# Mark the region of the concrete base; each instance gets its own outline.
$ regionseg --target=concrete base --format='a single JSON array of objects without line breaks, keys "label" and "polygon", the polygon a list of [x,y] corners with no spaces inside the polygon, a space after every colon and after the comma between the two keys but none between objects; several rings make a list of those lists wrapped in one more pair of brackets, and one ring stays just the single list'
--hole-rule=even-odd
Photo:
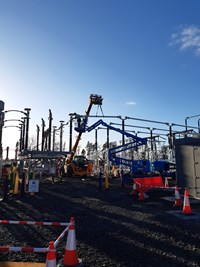
[{"label": "concrete base", "polygon": [[45,267],[46,265],[46,263],[37,263],[21,262],[0,262],[0,267]]},{"label": "concrete base", "polygon": [[181,210],[177,211],[178,210],[174,211],[169,211],[165,213],[167,213],[174,216],[178,217],[185,220],[200,220],[200,213],[196,212],[192,212],[192,214],[188,215],[183,214],[182,210],[180,211]]}]

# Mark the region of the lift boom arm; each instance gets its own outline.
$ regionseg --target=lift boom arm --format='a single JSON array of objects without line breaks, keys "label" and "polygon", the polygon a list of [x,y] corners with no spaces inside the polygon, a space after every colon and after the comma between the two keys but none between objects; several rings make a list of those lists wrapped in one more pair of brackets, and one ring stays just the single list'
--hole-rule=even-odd
[{"label": "lift boom arm", "polygon": [[131,138],[136,142],[138,142],[138,145],[146,144],[147,143],[147,139],[145,138],[141,138],[129,133],[129,132],[124,131],[118,128],[116,128],[106,123],[102,120],[101,119],[99,120],[95,123],[86,129],[89,132],[93,130],[100,125],[102,125],[106,127],[111,130],[113,130],[120,133],[125,135],[127,137]]},{"label": "lift boom arm", "polygon": [[132,141],[123,145],[111,148],[108,151],[108,157],[111,162],[116,165],[123,165],[131,167],[132,170],[137,170],[142,169],[146,171],[150,169],[150,162],[148,161],[144,161],[140,160],[134,161],[132,160],[119,157],[116,156],[117,153],[122,152],[129,149],[137,148],[139,146],[148,144],[147,143],[147,138],[141,138],[122,130],[118,128],[116,128],[106,123],[102,120],[100,120],[95,123],[86,129],[89,133],[91,131],[100,125],[102,125],[106,127],[111,130],[113,130],[120,133],[125,135],[127,137],[132,138]]}]

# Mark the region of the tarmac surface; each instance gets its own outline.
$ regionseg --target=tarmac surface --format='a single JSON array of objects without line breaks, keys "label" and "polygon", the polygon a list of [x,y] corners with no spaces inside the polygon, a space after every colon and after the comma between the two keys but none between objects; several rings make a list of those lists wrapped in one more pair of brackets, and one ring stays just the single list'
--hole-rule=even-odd
[{"label": "tarmac surface", "polygon": [[[174,197],[174,190],[154,190],[149,192],[149,197],[142,202],[131,194],[132,185],[126,185],[122,187],[119,179],[110,179],[108,189],[103,186],[100,191],[97,177],[83,179],[79,178],[64,178],[62,182],[57,181],[53,184],[50,179],[43,179],[40,184],[39,192],[33,195],[27,194],[23,197],[17,196],[9,196],[8,201],[0,201],[0,220],[14,220],[52,222],[69,222],[71,217],[75,218],[77,249],[78,256],[83,262],[85,267],[123,267],[150,266],[155,267],[162,266],[200,266],[200,202],[195,202],[191,204],[193,216],[182,215],[182,207],[173,207],[173,201],[167,201],[163,197]],[[0,246],[37,247],[48,247],[49,241],[55,241],[66,227],[59,226],[21,225],[0,224]],[[46,262],[46,253],[4,252],[0,252],[0,267],[2,262]],[[67,234],[59,243],[57,247],[57,261],[63,258],[66,242]]]}]

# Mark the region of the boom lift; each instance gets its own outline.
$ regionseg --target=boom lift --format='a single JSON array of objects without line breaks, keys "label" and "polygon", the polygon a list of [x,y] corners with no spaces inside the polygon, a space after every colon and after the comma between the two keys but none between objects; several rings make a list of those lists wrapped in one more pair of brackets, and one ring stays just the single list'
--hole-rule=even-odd
[{"label": "boom lift", "polygon": [[128,159],[123,157],[122,154],[124,151],[132,149],[136,149],[140,146],[148,144],[147,143],[147,139],[149,138],[141,138],[137,136],[130,134],[130,133],[114,127],[108,124],[101,120],[100,120],[95,123],[86,129],[89,133],[91,131],[100,125],[100,124],[106,127],[111,130],[113,130],[125,135],[126,137],[131,138],[131,142],[118,146],[109,149],[108,152],[108,159],[112,164],[114,166],[119,166],[121,165],[129,167],[129,169],[132,173],[132,174],[137,176],[139,175],[141,176],[150,174],[154,172],[161,174],[164,178],[164,176],[169,176],[173,175],[173,171],[171,173],[172,167],[168,162],[161,160],[152,161],[145,159],[140,159],[134,160]]},{"label": "boom lift", "polygon": [[110,162],[114,165],[124,165],[130,167],[131,171],[134,172],[147,172],[151,170],[151,166],[150,161],[146,160],[133,160],[127,159],[117,156],[117,154],[126,150],[136,148],[140,146],[148,144],[147,143],[147,139],[145,138],[141,138],[137,136],[130,134],[130,133],[114,127],[106,123],[102,120],[100,120],[95,123],[86,129],[89,133],[91,131],[100,125],[102,125],[106,127],[111,130],[113,130],[122,134],[126,136],[127,137],[132,139],[132,141],[123,145],[111,148],[108,151],[108,158]]},{"label": "boom lift", "polygon": [[101,95],[91,94],[89,104],[87,110],[85,111],[85,115],[82,119],[78,114],[75,115],[75,119],[77,119],[77,127],[75,127],[75,130],[78,131],[78,135],[76,139],[75,143],[70,154],[67,159],[67,173],[70,177],[71,175],[78,176],[87,176],[88,171],[88,167],[91,163],[87,158],[82,155],[75,155],[76,153],[77,148],[81,139],[82,133],[85,132],[86,126],[91,109],[93,105],[97,105],[101,107],[103,99]]},{"label": "boom lift", "polygon": [[74,128],[79,133],[74,146],[68,160],[69,165],[68,169],[68,173],[80,176],[86,176],[88,171],[88,167],[89,161],[83,156],[78,156],[74,155],[78,146],[81,136],[83,132],[89,132],[93,130],[100,125],[104,126],[109,129],[117,132],[124,135],[128,138],[131,138],[131,142],[115,147],[108,149],[108,160],[113,164],[111,165],[117,166],[121,165],[129,167],[129,169],[132,173],[137,175],[140,174],[145,174],[150,173],[155,171],[160,173],[164,171],[168,171],[168,167],[162,162],[158,160],[155,162],[145,159],[141,159],[133,160],[122,157],[122,152],[132,149],[136,149],[140,146],[147,145],[147,138],[141,138],[130,133],[114,127],[106,123],[101,119],[96,122],[91,126],[87,127],[87,122],[90,110],[93,104],[100,105],[102,104],[102,97],[97,95],[90,95],[90,101],[88,109],[86,112],[86,116],[82,117],[82,121],[77,115],[78,126]]}]

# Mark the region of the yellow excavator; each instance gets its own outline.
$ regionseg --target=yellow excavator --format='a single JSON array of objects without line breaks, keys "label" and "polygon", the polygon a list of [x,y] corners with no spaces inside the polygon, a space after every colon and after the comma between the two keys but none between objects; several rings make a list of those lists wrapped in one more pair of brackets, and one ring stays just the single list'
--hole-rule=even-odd
[{"label": "yellow excavator", "polygon": [[103,99],[102,96],[94,94],[90,94],[89,104],[87,110],[85,111],[85,115],[82,119],[78,114],[75,115],[75,119],[77,119],[77,127],[74,129],[78,131],[78,135],[75,142],[74,147],[73,145],[72,150],[67,159],[67,175],[71,177],[72,176],[77,176],[86,177],[91,174],[92,162],[82,155],[76,155],[76,151],[78,146],[81,139],[82,133],[85,132],[85,128],[87,123],[87,120],[93,105],[97,105],[101,107]]}]

